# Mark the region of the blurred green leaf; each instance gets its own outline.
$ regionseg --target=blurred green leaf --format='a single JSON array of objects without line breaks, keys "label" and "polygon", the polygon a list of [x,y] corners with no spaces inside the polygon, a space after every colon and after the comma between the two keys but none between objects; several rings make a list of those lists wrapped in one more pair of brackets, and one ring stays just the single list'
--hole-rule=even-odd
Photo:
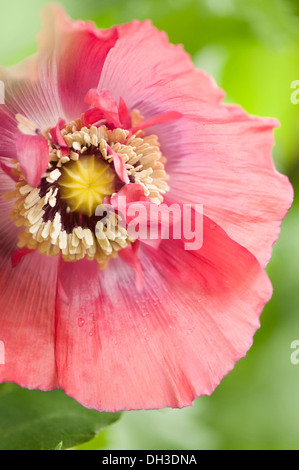
[{"label": "blurred green leaf", "polygon": [[100,413],[96,411],[86,409],[61,391],[44,392],[26,390],[12,384],[5,384],[0,386],[0,450],[61,450],[70,448],[88,441],[95,437],[107,426],[118,420],[122,416],[118,413]]}]

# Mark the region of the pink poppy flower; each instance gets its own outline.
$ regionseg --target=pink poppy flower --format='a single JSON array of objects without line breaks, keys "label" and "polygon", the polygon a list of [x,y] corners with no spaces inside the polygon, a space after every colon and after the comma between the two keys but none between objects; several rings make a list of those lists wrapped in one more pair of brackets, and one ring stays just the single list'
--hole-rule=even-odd
[{"label": "pink poppy flower", "polygon": [[[263,307],[271,296],[272,288],[264,269],[270,259],[272,246],[278,237],[281,222],[292,202],[293,193],[289,180],[275,170],[271,155],[276,120],[248,116],[241,108],[222,104],[223,93],[207,75],[195,69],[182,47],[169,44],[166,34],[156,30],[149,21],[133,23],[98,31],[92,23],[70,21],[59,6],[48,6],[43,13],[44,27],[38,39],[39,47],[37,55],[10,69],[2,70],[0,77],[5,85],[5,105],[0,106],[1,211],[0,264],[0,340],[5,344],[5,365],[0,365],[0,381],[17,382],[22,387],[45,390],[60,388],[87,407],[108,411],[188,406],[199,396],[212,393],[221,380],[247,352],[251,346]],[[147,209],[160,203],[203,204],[203,244],[199,250],[184,250],[184,239],[136,240],[120,222],[121,216],[108,208],[118,208],[119,195],[127,196],[126,212],[136,200]],[[108,209],[101,219],[95,213],[99,205]]]}]

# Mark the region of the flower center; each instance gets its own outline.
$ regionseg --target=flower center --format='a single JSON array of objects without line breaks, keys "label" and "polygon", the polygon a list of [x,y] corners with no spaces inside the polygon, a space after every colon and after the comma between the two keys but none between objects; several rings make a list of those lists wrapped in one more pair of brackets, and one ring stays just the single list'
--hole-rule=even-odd
[{"label": "flower center", "polygon": [[[57,130],[49,129],[41,131],[41,135],[49,142],[49,165],[38,186],[34,188],[27,184],[19,165],[14,169],[19,177],[15,191],[6,195],[16,199],[11,216],[17,226],[24,228],[19,234],[18,248],[22,250],[36,250],[48,256],[62,256],[63,260],[69,262],[85,259],[97,261],[101,269],[105,268],[110,258],[116,257],[120,251],[136,241],[123,226],[121,214],[110,209],[109,197],[119,192],[125,184],[132,183],[140,185],[146,197],[154,204],[161,204],[168,189],[168,176],[164,167],[166,160],[161,152],[158,137],[154,135],[148,135],[141,129],[136,129],[133,134],[129,130],[120,128],[110,129],[103,124],[98,127],[93,125],[86,126],[82,117]],[[29,132],[27,119],[18,114],[18,120],[21,124],[20,132]],[[138,125],[142,119],[139,113],[132,111],[132,125]],[[96,215],[96,208],[102,204],[106,207],[105,215]],[[37,128],[32,124],[30,129]]]},{"label": "flower center", "polygon": [[111,196],[115,190],[114,185],[115,173],[107,162],[93,155],[82,156],[78,161],[71,161],[63,165],[62,170],[62,174],[58,182],[60,189],[61,199],[65,201],[72,212],[79,212],[90,217],[95,214],[96,209],[103,201],[106,196]]}]

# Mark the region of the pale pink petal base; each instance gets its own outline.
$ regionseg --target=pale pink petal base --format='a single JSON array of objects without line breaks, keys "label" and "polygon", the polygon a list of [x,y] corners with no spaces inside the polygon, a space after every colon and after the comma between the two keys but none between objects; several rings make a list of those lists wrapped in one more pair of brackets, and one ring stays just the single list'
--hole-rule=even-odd
[{"label": "pale pink petal base", "polygon": [[5,83],[5,105],[0,105],[0,157],[15,158],[15,137],[17,133],[17,123],[15,119],[15,114],[22,114],[34,124],[37,129],[43,130],[56,126],[60,117],[69,121],[78,118],[89,108],[83,100],[89,89],[97,86],[99,81],[102,68],[107,54],[118,38],[118,34],[116,28],[100,31],[91,23],[79,21],[75,22],[71,21],[59,5],[49,4],[42,10],[43,29],[39,36],[39,46],[37,54],[15,66],[6,69],[0,68],[0,79]]},{"label": "pale pink petal base", "polygon": [[203,204],[205,214],[222,227],[232,239],[246,247],[261,263],[265,268],[270,259],[274,242],[278,239],[281,223],[293,201],[293,189],[287,177],[276,172],[272,157],[272,148],[274,143],[273,130],[277,125],[277,121],[270,119],[262,119],[249,116],[239,107],[226,106],[202,105],[201,115],[197,114],[193,104],[190,110],[186,109],[186,115],[180,122],[181,138],[177,138],[178,127],[168,128],[167,138],[162,138],[162,147],[165,153],[172,156],[168,161],[167,170],[171,177],[170,182],[171,189],[169,196],[181,202]]}]

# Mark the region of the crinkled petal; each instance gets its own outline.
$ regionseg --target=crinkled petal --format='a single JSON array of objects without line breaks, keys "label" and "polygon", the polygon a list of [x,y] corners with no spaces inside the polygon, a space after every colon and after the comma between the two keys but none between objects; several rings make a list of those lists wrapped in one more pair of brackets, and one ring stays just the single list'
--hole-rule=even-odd
[{"label": "crinkled petal", "polygon": [[17,267],[21,262],[24,257],[30,254],[33,254],[34,252],[35,251],[25,247],[24,248],[16,249],[13,252],[11,256],[12,267]]},{"label": "crinkled petal", "polygon": [[13,181],[18,182],[20,181],[20,178],[18,170],[13,167],[7,165],[2,161],[0,161],[0,164],[1,168],[7,176],[9,176]]},{"label": "crinkled petal", "polygon": [[[175,46],[169,43],[167,35],[153,27],[150,21],[141,22],[133,21],[132,23],[118,27],[118,32],[120,37],[115,46],[108,54],[102,72],[98,89],[109,89],[118,101],[122,96],[129,109],[138,108],[146,118],[151,118],[157,113],[152,110],[156,107],[161,108],[160,98],[157,90],[163,91],[164,98],[171,97],[176,89],[176,95],[190,94],[192,98],[207,101],[218,102],[223,96],[223,92],[217,88],[212,79],[201,71],[195,69],[189,56],[180,45]],[[175,108],[168,102],[163,111],[181,111],[180,108]]]},{"label": "crinkled petal", "polygon": [[72,21],[67,17],[63,8],[58,5],[50,4],[43,9],[42,19],[43,17],[44,28],[39,38],[41,53],[53,57],[57,68],[57,85],[61,102],[66,115],[68,119],[77,119],[87,108],[84,99],[89,89],[97,87],[100,77],[104,62],[109,51],[114,45],[118,37],[118,33],[115,27],[107,30],[99,30],[92,22]]},{"label": "crinkled petal", "polygon": [[123,186],[119,192],[114,195],[111,199],[111,203],[113,207],[117,209],[119,205],[120,205],[122,200],[124,201],[127,206],[131,203],[144,201],[145,202],[149,200],[144,194],[144,190],[141,185],[137,184],[129,184],[124,186]]},{"label": "crinkled petal", "polygon": [[145,276],[145,284],[141,293],[135,281],[135,270],[119,259],[113,260],[105,271],[99,271],[96,263],[82,261],[75,264],[64,264],[58,275],[69,303],[57,297],[56,320],[56,354],[59,380],[65,392],[87,407],[108,411],[131,409],[147,409],[188,406],[198,396],[211,393],[221,380],[246,353],[252,344],[253,334],[259,326],[259,316],[272,291],[268,278],[255,258],[244,248],[234,242],[216,225],[205,219],[204,230],[204,245],[200,251],[185,251],[181,240],[164,240],[159,251],[141,246],[139,259]]},{"label": "crinkled petal", "polygon": [[92,108],[92,109],[87,110],[84,115],[84,122],[86,126],[92,125],[104,119],[104,115],[103,112],[96,108]]},{"label": "crinkled petal", "polygon": [[108,124],[111,124],[116,127],[121,127],[121,122],[120,122],[118,106],[112,94],[109,90],[102,90],[99,93],[97,89],[90,89],[85,98],[85,102],[91,106],[98,109],[106,120]]},{"label": "crinkled petal", "polygon": [[18,134],[16,141],[16,154],[24,176],[29,185],[33,187],[37,187],[48,166],[49,160],[49,148],[47,140],[39,136],[33,136]]},{"label": "crinkled petal", "polygon": [[122,127],[126,129],[130,129],[132,126],[132,119],[130,113],[126,104],[122,97],[121,96],[119,103],[118,111],[119,115],[119,117]]},{"label": "crinkled petal", "polygon": [[199,70],[195,70],[188,56],[181,47],[169,44],[166,35],[158,31],[148,22],[142,23],[134,22],[119,28],[120,39],[108,55],[102,72],[99,89],[108,88],[116,98],[122,96],[130,109],[137,108],[146,119],[167,112],[180,112],[184,117],[176,122],[161,124],[150,129],[151,133],[158,135],[162,150],[168,161],[166,169],[170,176],[171,197],[180,202],[203,203],[205,208],[205,213],[226,230],[233,239],[250,250],[264,266],[269,261],[273,243],[277,240],[281,222],[292,202],[293,196],[292,188],[287,179],[276,171],[273,165],[271,150],[273,143],[273,129],[277,124],[276,120],[260,119],[249,116],[239,107],[223,105],[219,103],[224,93],[217,88],[212,80]]},{"label": "crinkled petal", "polygon": [[113,160],[114,168],[116,173],[120,179],[120,180],[126,184],[130,184],[130,181],[126,168],[124,161],[112,148],[108,146],[109,155],[113,155]]},{"label": "crinkled petal", "polygon": [[52,139],[53,144],[55,144],[55,146],[63,147],[67,147],[67,145],[65,141],[62,136],[61,131],[65,125],[66,124],[64,120],[61,118],[60,117],[56,126],[50,130],[50,132]]},{"label": "crinkled petal", "polygon": [[204,204],[205,213],[225,230],[230,237],[245,247],[256,256],[263,266],[267,264],[271,256],[273,244],[279,236],[281,223],[293,200],[293,190],[288,178],[276,171],[272,160],[273,130],[278,124],[274,119],[262,119],[249,116],[239,107],[225,106],[203,105],[199,114],[193,103],[183,119],[172,127],[166,125],[161,135],[162,147],[165,154],[169,156],[167,170],[171,177],[169,196],[178,201]]}]

